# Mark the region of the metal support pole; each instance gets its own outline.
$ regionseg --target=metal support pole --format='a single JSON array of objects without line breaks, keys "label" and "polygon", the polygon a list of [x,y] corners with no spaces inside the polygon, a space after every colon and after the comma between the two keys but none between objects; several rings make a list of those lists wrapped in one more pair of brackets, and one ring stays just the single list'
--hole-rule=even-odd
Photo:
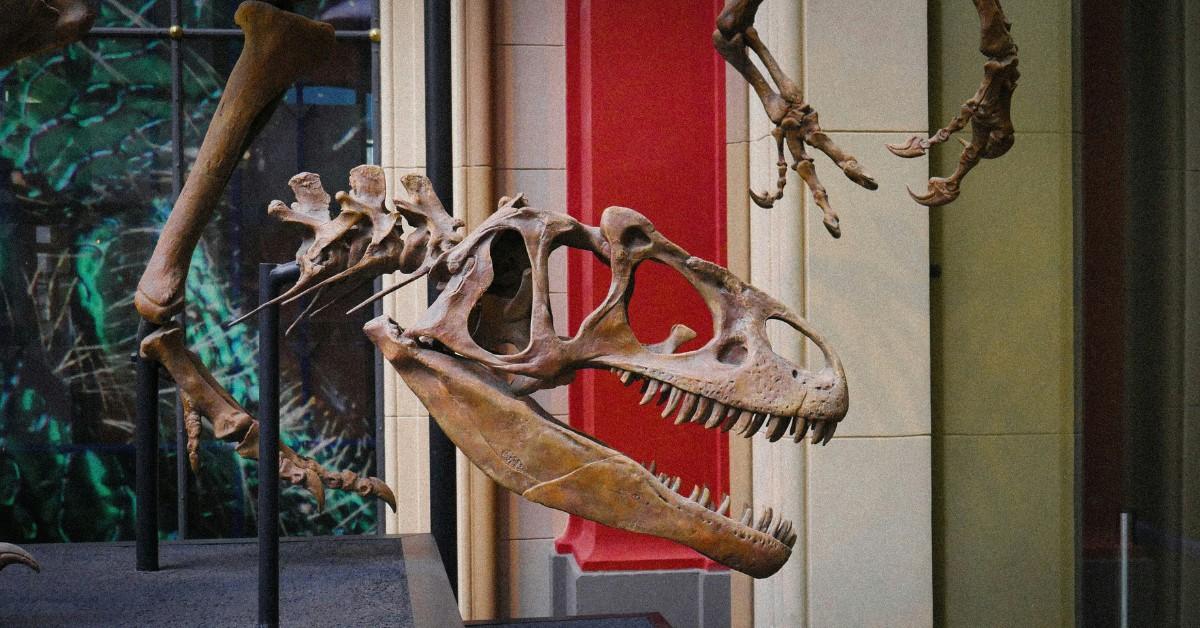
[{"label": "metal support pole", "polygon": [[[424,0],[425,105],[426,161],[427,175],[444,206],[453,211],[451,60],[451,3],[440,0]],[[430,492],[430,510],[431,530],[436,542],[453,591],[458,596],[457,562],[457,479],[455,446],[431,417],[429,426]],[[430,281],[430,301],[437,296]]]},{"label": "metal support pole", "polygon": [[[384,397],[385,379],[384,362],[381,351],[372,343],[368,343],[372,351],[374,387],[375,433],[375,475],[388,481],[386,474],[385,406]],[[382,124],[381,109],[382,105],[381,54],[381,37],[371,38],[371,118],[370,122],[372,154],[372,164],[382,166]],[[377,534],[386,534],[388,506],[382,499],[375,500],[376,530]],[[373,32],[380,32],[380,0],[373,0],[370,27]],[[383,315],[383,300],[378,300],[373,307],[373,318]],[[377,292],[383,288],[382,278],[376,278],[373,284],[373,290]]]},{"label": "metal support pole", "polygon": [[[279,542],[278,527],[279,495],[279,306],[275,305],[264,309],[258,314],[259,328],[258,374],[259,381],[258,506],[257,526],[259,549],[258,586],[258,626],[263,627],[275,627],[279,625]],[[275,297],[282,285],[293,282],[299,278],[299,267],[294,262],[282,265],[264,263],[259,265],[259,302],[264,303]]]},{"label": "metal support pole", "polygon": [[1118,622],[1119,628],[1128,628],[1129,624],[1129,563],[1130,541],[1130,512],[1120,512],[1120,532],[1119,595],[1119,613]]},{"label": "metal support pole", "polygon": [[140,357],[141,340],[157,329],[157,325],[144,321],[140,325],[134,357],[136,368],[136,411],[135,434],[136,460],[135,464],[136,520],[136,570],[141,571],[155,571],[159,570],[158,541],[158,499],[157,486],[158,464],[158,418],[159,366],[157,362]]}]

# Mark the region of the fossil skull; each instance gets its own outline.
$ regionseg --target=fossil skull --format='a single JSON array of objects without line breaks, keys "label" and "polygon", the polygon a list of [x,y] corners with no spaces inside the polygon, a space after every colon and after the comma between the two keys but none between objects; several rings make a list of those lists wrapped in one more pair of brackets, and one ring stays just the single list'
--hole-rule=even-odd
[{"label": "fossil skull", "polygon": [[[364,329],[459,448],[502,486],[528,499],[611,526],[672,539],[754,577],[768,577],[786,563],[796,538],[791,523],[766,510],[756,521],[750,508],[739,518],[729,517],[729,498],[718,504],[697,487],[690,498],[677,493],[679,480],[639,464],[593,438],[555,420],[530,398],[529,392],[568,383],[579,369],[613,370],[626,385],[641,383],[643,404],[657,401],[675,421],[752,435],[764,427],[771,441],[789,435],[798,443],[811,428],[813,443],[827,443],[848,409],[847,383],[840,361],[826,341],[783,304],[713,263],[692,256],[657,231],[649,219],[629,208],[609,207],[595,228],[563,214],[528,207],[520,197],[502,200],[499,210],[432,265],[430,276],[443,290],[418,323],[405,331],[384,316],[371,321]],[[642,263],[664,264],[681,274],[709,305],[714,323],[713,338],[696,350],[675,352],[696,333],[678,324],[665,341],[647,346],[636,338],[627,318],[635,275]],[[589,251],[612,270],[607,298],[586,318],[572,337],[555,333],[550,306],[548,268],[551,252],[562,246]],[[768,319],[783,321],[811,339],[824,355],[825,367],[813,372],[774,353],[765,331]]]}]

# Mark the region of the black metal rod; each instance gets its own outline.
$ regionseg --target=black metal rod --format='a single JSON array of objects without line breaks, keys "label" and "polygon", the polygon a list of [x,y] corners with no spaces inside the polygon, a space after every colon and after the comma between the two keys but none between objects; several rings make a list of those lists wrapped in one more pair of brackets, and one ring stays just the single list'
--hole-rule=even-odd
[{"label": "black metal rod", "polygon": [[135,464],[136,522],[136,570],[141,571],[157,571],[159,567],[158,544],[158,494],[157,490],[159,417],[158,413],[159,367],[158,362],[140,357],[140,346],[143,338],[157,329],[157,325],[143,321],[140,325],[134,357],[136,368],[136,410],[135,433],[136,460]]},{"label": "black metal rod", "polygon": [[[87,33],[86,38],[169,38],[173,36],[170,28],[164,27],[94,27]],[[244,32],[235,28],[202,28],[182,27],[178,32],[178,37],[186,39],[195,38],[214,38],[239,39],[244,37]],[[370,31],[356,30],[341,30],[335,32],[335,38],[345,40],[370,39]]]},{"label": "black metal rod", "polygon": [[[258,505],[257,524],[259,548],[258,593],[258,625],[262,627],[274,627],[279,625],[279,446],[280,438],[279,415],[279,306],[274,305],[263,309],[258,315],[259,325],[258,375],[259,381]],[[299,276],[299,267],[294,262],[282,265],[263,263],[259,265],[259,302],[264,303],[276,297],[282,285],[295,281]]]},{"label": "black metal rod", "polygon": [[[384,362],[381,351],[373,343],[369,343],[372,349],[374,382],[375,440],[375,475],[386,480],[385,407],[384,397],[385,389],[385,379]],[[371,88],[371,105],[370,140],[372,148],[372,159],[374,164],[382,166],[381,77],[381,43],[373,40],[370,46]],[[382,499],[376,499],[376,533],[387,534],[386,523],[388,507]],[[370,27],[374,29],[380,28],[380,0],[373,0]],[[383,301],[376,301],[372,314],[376,317],[383,315]],[[374,279],[373,290],[378,293],[382,288],[382,277]]]},{"label": "black metal rod", "polygon": [[[172,205],[177,200],[182,188],[184,177],[183,155],[183,110],[181,42],[172,38],[170,42],[170,67],[172,78],[171,93],[172,181]],[[176,474],[176,500],[177,538],[181,540],[188,538],[188,524],[190,473],[187,454],[186,420],[181,396],[177,394],[175,414]],[[179,23],[180,0],[170,0],[171,23]],[[181,312],[176,319],[180,328],[186,331],[186,312]]]},{"label": "black metal rod", "polygon": [[[426,168],[438,197],[446,208],[453,208],[452,188],[452,128],[451,71],[452,63],[451,40],[451,3],[440,0],[424,0],[425,108]],[[453,591],[458,596],[457,563],[457,487],[455,446],[431,417],[429,426],[430,492],[430,512],[431,530],[436,542]],[[429,298],[432,302],[437,295],[431,281]]]}]

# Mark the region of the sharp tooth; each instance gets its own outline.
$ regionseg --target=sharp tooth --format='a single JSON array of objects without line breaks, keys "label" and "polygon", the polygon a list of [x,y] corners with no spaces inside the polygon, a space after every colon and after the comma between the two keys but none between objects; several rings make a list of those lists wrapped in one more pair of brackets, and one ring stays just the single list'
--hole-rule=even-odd
[{"label": "sharp tooth", "polygon": [[692,493],[688,497],[689,500],[696,501],[696,498],[700,495],[701,489],[700,485],[698,484],[694,486]]},{"label": "sharp tooth", "polygon": [[712,401],[706,397],[700,397],[699,402],[697,403],[695,412],[693,413],[688,421],[691,423],[704,422],[712,408]]},{"label": "sharp tooth", "polygon": [[781,519],[777,521],[770,534],[773,537],[777,539],[780,538],[780,534],[785,529],[786,519],[781,518]]},{"label": "sharp tooth", "polygon": [[666,474],[664,473],[660,473],[656,475],[656,477],[660,483],[666,484],[667,480],[668,479]]},{"label": "sharp tooth", "polygon": [[797,443],[801,442],[808,431],[810,424],[809,420],[801,417],[796,417],[795,423],[798,427],[795,431],[794,438],[794,442]]},{"label": "sharp tooth", "polygon": [[796,541],[798,537],[797,533],[793,531],[788,534],[788,536],[784,542],[789,548],[794,548]]},{"label": "sharp tooth", "polygon": [[697,396],[692,393],[684,393],[684,398],[674,424],[679,425],[685,422],[694,408],[697,402]]},{"label": "sharp tooth", "polygon": [[753,521],[753,511],[750,506],[746,506],[743,514],[740,521],[741,525],[749,527]]},{"label": "sharp tooth", "polygon": [[827,445],[833,437],[836,430],[838,423],[830,422],[823,437],[821,444],[823,445]]},{"label": "sharp tooth", "polygon": [[661,405],[666,402],[668,398],[670,393],[673,389],[669,384],[663,383],[660,388],[658,398],[655,405]]},{"label": "sharp tooth", "polygon": [[678,476],[674,477],[674,478],[669,486],[670,490],[677,492],[681,485],[681,478]]},{"label": "sharp tooth", "polygon": [[708,509],[711,505],[710,498],[710,491],[708,487],[704,486],[701,492],[699,499],[697,500],[700,505]]},{"label": "sharp tooth", "polygon": [[765,533],[770,525],[774,514],[772,507],[767,507],[763,513],[761,518],[755,527],[758,530]]},{"label": "sharp tooth", "polygon": [[725,496],[720,505],[716,510],[717,513],[726,516],[728,515],[731,499],[731,495],[725,495]]},{"label": "sharp tooth", "polygon": [[775,442],[782,438],[791,422],[791,417],[779,416],[773,416],[771,419],[772,422],[767,430],[769,442]]},{"label": "sharp tooth", "polygon": [[682,396],[680,389],[676,388],[672,388],[666,405],[661,414],[661,418],[666,418],[671,415],[677,406]]},{"label": "sharp tooth", "polygon": [[726,415],[722,423],[720,428],[722,432],[729,432],[734,426],[736,424],[741,412],[740,408],[733,407],[729,407],[726,412]]},{"label": "sharp tooth", "polygon": [[828,423],[829,422],[813,420],[812,425],[812,433],[810,441],[811,444],[819,444],[822,440],[824,436],[824,432]]},{"label": "sharp tooth", "polygon": [[736,419],[732,428],[735,433],[742,434],[750,423],[751,424],[754,413],[748,410],[741,410]]},{"label": "sharp tooth", "polygon": [[636,381],[637,377],[633,372],[629,371],[625,371],[620,375],[620,380],[623,385],[628,386],[632,381]]},{"label": "sharp tooth", "polygon": [[659,387],[659,382],[656,380],[648,379],[648,385],[638,405],[645,405],[650,402],[658,391]]},{"label": "sharp tooth", "polygon": [[652,460],[648,466],[648,470],[652,475],[656,473],[656,462]]},{"label": "sharp tooth", "polygon": [[704,426],[707,429],[712,429],[721,424],[725,417],[727,409],[725,405],[719,402],[714,402],[714,407],[710,414],[708,419]]},{"label": "sharp tooth", "polygon": [[742,434],[745,438],[750,438],[760,429],[767,416],[762,413],[754,413],[751,421],[743,431]]}]

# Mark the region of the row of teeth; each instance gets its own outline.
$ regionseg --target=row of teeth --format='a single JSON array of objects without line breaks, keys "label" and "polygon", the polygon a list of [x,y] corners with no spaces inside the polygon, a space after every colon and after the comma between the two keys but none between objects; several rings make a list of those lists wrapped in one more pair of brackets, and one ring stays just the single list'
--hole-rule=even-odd
[{"label": "row of teeth", "polygon": [[638,405],[646,405],[653,401],[658,405],[664,405],[661,415],[664,419],[676,413],[675,424],[698,423],[709,429],[720,428],[724,433],[735,429],[738,434],[748,439],[765,426],[764,435],[773,443],[788,434],[792,435],[794,442],[799,443],[811,429],[811,443],[825,445],[831,440],[837,427],[837,422],[809,420],[802,417],[777,416],[729,406],[704,396],[682,390],[652,378],[614,367],[610,369],[626,387],[640,380],[642,396]]},{"label": "row of teeth", "polygon": [[[790,548],[794,546],[797,536],[791,521],[780,516],[773,526],[774,510],[769,507],[765,508],[757,522],[755,522],[752,507],[746,505],[739,523],[771,536]],[[688,499],[722,516],[732,519],[729,515],[731,499],[727,493],[717,506],[712,497],[709,487],[696,484]],[[677,476],[672,477],[665,473],[657,473],[656,462],[642,465],[665,486],[671,490],[678,493],[683,481]]]}]

